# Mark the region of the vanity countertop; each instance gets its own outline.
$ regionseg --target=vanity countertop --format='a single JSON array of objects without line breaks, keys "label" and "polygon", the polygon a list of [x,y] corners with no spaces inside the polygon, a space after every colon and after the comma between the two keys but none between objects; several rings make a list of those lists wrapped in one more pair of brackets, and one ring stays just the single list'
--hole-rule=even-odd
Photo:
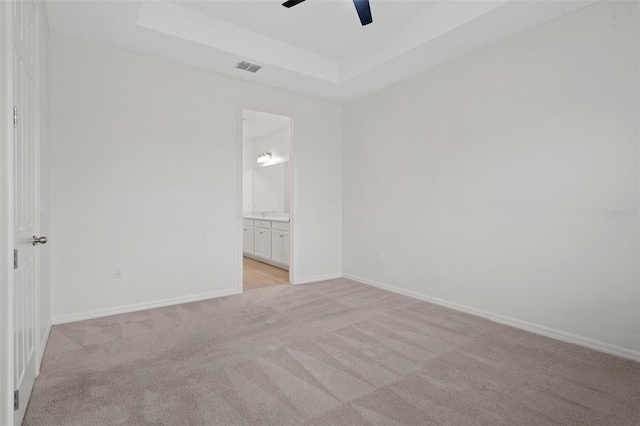
[{"label": "vanity countertop", "polygon": [[277,216],[272,216],[268,214],[266,216],[250,214],[244,214],[243,217],[244,219],[263,220],[277,222],[289,223],[291,218],[287,217]]}]

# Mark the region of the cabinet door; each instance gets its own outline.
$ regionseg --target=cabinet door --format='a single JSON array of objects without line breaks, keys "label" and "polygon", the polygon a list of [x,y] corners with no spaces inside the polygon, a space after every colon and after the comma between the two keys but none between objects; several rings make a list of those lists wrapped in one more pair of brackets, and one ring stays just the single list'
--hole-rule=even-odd
[{"label": "cabinet door", "polygon": [[269,259],[271,258],[271,231],[269,230],[259,228],[255,228],[255,255]]},{"label": "cabinet door", "polygon": [[279,263],[287,265],[289,264],[289,233],[284,232],[280,231],[272,231],[272,260]]},{"label": "cabinet door", "polygon": [[271,252],[271,259],[276,262],[282,263],[283,249],[283,242],[282,233],[277,231],[272,231]]},{"label": "cabinet door", "polygon": [[243,226],[243,252],[251,254],[255,253],[254,252],[254,227]]},{"label": "cabinet door", "polygon": [[285,232],[283,233],[282,234],[282,238],[278,237],[283,241],[283,254],[281,263],[282,263],[288,266],[290,263],[290,234]]}]

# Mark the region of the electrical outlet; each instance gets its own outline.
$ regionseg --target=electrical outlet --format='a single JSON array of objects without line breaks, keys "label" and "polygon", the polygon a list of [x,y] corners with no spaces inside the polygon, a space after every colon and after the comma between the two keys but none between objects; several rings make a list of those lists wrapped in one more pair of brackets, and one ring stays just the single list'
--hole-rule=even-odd
[{"label": "electrical outlet", "polygon": [[124,278],[124,265],[115,265],[114,268],[114,279],[120,279]]},{"label": "electrical outlet", "polygon": [[379,262],[383,262],[383,254],[382,252],[378,252],[377,255],[377,261]]}]

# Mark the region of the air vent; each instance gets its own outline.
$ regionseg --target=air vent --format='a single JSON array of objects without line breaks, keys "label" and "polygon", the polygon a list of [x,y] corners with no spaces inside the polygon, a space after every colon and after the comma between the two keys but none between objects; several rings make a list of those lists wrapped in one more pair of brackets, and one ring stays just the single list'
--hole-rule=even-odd
[{"label": "air vent", "polygon": [[255,73],[260,69],[261,69],[261,65],[254,64],[244,61],[240,61],[236,66],[236,68],[250,72]]},{"label": "air vent", "polygon": [[236,66],[236,68],[243,70],[247,70],[248,67],[252,65],[251,63],[243,61],[240,61]]}]

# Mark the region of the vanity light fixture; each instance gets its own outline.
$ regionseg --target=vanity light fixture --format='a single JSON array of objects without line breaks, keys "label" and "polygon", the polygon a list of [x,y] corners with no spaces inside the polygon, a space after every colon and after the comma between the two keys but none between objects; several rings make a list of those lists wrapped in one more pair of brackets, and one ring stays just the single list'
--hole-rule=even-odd
[{"label": "vanity light fixture", "polygon": [[272,156],[270,152],[269,150],[261,152],[257,159],[257,163],[261,164],[271,160]]}]

